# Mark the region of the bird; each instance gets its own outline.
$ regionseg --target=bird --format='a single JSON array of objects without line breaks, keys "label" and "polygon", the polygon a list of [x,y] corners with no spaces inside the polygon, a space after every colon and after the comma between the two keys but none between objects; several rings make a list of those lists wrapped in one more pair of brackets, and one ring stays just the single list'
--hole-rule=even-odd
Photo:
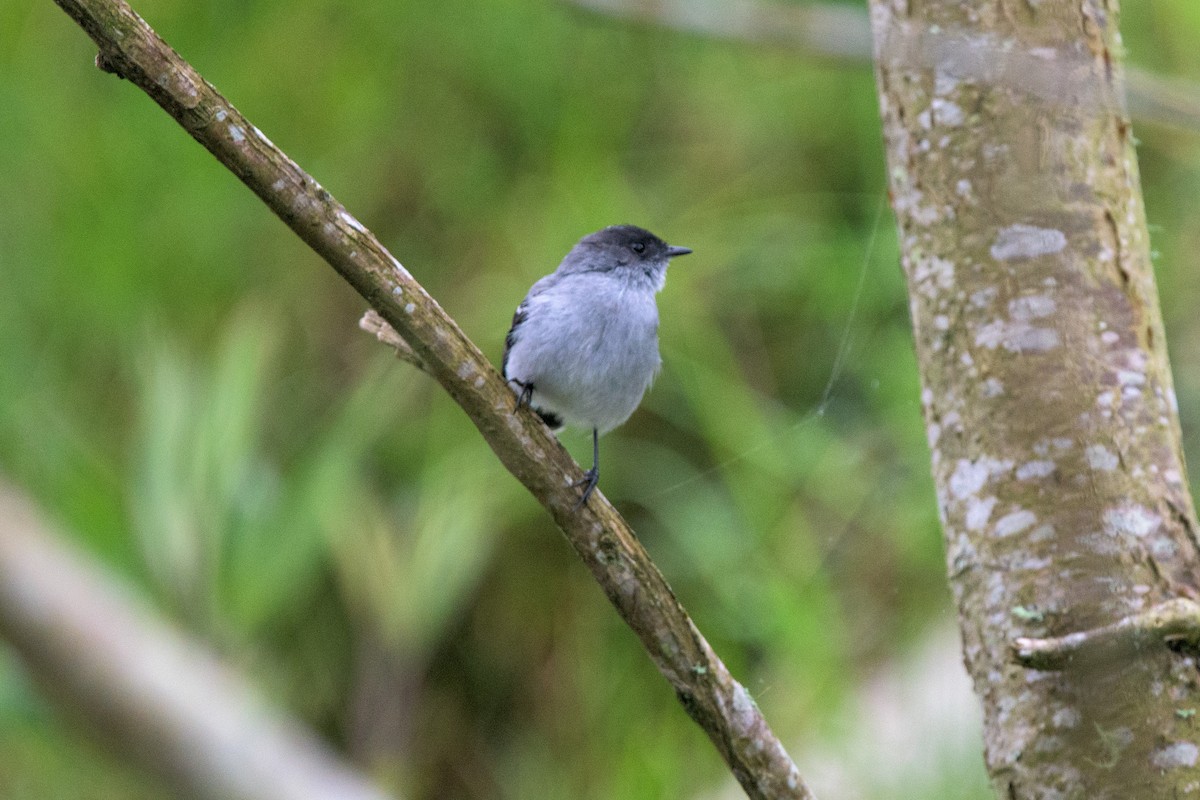
[{"label": "bird", "polygon": [[669,260],[693,252],[690,248],[670,245],[646,229],[627,224],[607,227],[583,237],[565,256],[555,271],[535,282],[516,310],[504,343],[502,374],[517,395],[516,408],[529,405],[556,434],[565,426],[592,431],[593,465],[575,486],[584,486],[576,510],[586,504],[599,482],[599,437],[626,421],[637,408],[661,367],[658,338],[659,318],[655,295],[664,288]]}]

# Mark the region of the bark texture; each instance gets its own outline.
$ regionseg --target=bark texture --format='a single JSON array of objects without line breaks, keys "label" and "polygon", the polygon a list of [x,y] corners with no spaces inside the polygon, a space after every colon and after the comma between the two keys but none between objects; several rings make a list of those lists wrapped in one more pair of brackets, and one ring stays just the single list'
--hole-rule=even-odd
[{"label": "bark texture", "polygon": [[[1200,737],[1194,715],[1200,702],[1194,653],[1169,636],[1126,635],[1160,603],[1196,596],[1198,547],[1129,124],[1123,109],[1117,0],[871,0],[879,94],[884,124],[892,204],[898,223],[923,387],[922,397],[954,596],[959,606],[965,660],[985,709],[985,756],[994,787],[1001,798],[1164,798],[1200,796]],[[1039,640],[1092,630],[1118,631],[1105,648],[1076,648],[1051,670],[1017,663],[1010,648],[1020,636]]]}]

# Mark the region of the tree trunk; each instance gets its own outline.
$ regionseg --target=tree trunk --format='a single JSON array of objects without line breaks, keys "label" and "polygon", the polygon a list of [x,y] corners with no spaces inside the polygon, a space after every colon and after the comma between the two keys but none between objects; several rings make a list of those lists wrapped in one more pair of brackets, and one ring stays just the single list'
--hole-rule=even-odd
[{"label": "tree trunk", "polygon": [[[1174,395],[1151,264],[1136,159],[1122,99],[1117,0],[871,0],[879,92],[887,149],[891,198],[899,230],[923,388],[922,397],[953,591],[959,608],[965,660],[985,709],[985,756],[994,787],[1001,798],[1167,798],[1200,795],[1200,700],[1193,644],[1182,646],[1163,630],[1194,625],[1198,564],[1195,512],[1188,492]],[[1013,647],[1019,637],[1051,638],[1080,631],[1087,642],[1099,628],[1103,647],[1059,649],[1058,657],[1018,664]],[[1156,610],[1181,611],[1193,622],[1157,623]]]}]

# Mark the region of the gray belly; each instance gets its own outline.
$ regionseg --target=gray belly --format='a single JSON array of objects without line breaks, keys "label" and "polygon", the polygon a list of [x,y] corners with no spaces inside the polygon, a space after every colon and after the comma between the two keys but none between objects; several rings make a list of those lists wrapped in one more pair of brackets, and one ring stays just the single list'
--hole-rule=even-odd
[{"label": "gray belly", "polygon": [[660,367],[657,332],[657,312],[652,293],[644,297],[614,297],[621,305],[600,303],[590,298],[572,298],[580,301],[565,306],[571,313],[556,315],[546,307],[532,310],[509,357],[509,376],[533,384],[532,405],[559,415],[568,426],[597,429],[603,433],[623,423],[634,412]]}]

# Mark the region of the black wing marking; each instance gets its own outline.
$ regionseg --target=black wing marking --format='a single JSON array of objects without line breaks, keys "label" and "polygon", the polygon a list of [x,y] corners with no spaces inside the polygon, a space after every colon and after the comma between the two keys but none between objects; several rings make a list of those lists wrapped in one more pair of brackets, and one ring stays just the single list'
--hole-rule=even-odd
[{"label": "black wing marking", "polygon": [[[534,389],[533,383],[525,383],[510,378],[507,371],[509,352],[517,341],[519,328],[526,320],[528,316],[528,303],[524,300],[517,308],[514,314],[511,326],[505,338],[505,344],[502,359],[502,373],[506,379],[515,384],[521,389],[518,399],[518,408],[522,405],[528,405]],[[560,430],[565,422],[556,414],[534,406],[530,406],[535,413],[554,431]]]},{"label": "black wing marking", "polygon": [[514,314],[511,326],[505,337],[504,349],[502,359],[502,374],[508,379],[507,367],[509,352],[516,342],[517,332],[520,325],[528,318],[528,309],[524,300],[517,308]]}]

